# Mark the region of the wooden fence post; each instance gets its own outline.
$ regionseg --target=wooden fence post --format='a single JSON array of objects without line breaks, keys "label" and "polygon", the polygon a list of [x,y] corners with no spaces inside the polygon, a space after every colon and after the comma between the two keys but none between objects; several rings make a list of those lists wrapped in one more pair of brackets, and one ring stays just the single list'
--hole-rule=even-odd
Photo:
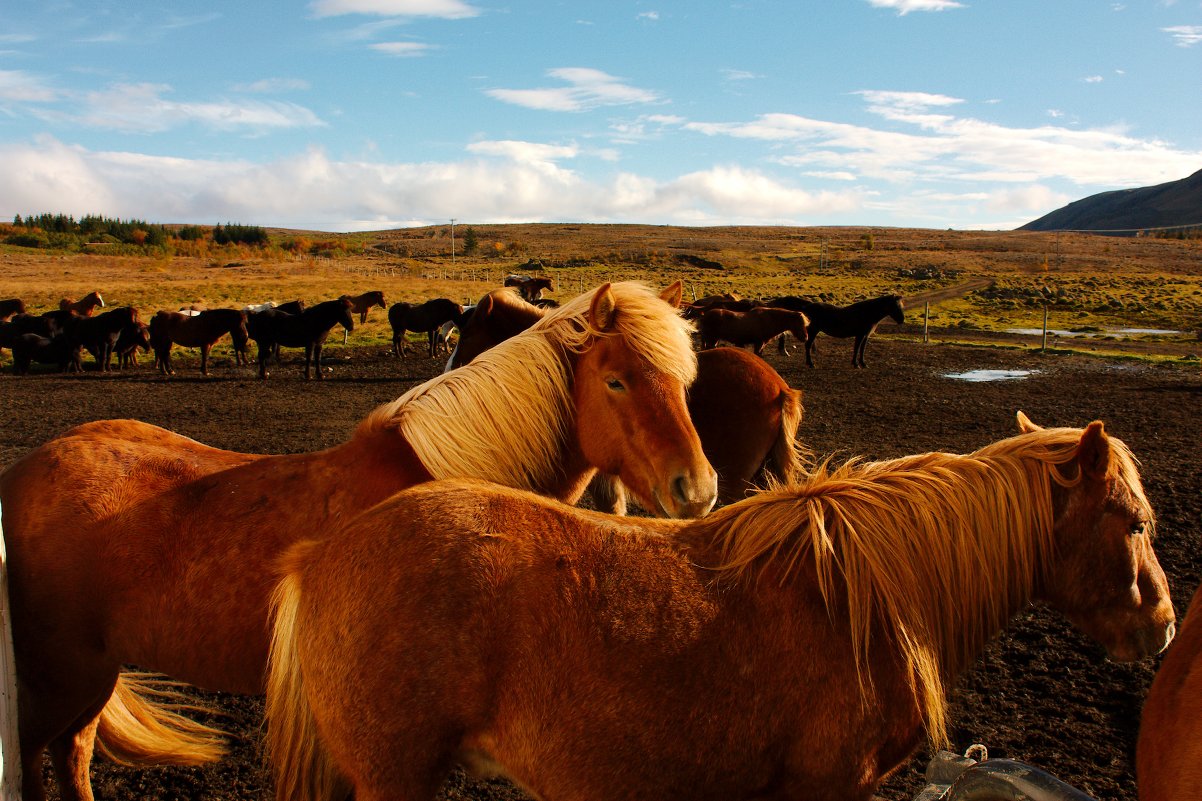
[{"label": "wooden fence post", "polygon": [[928,300],[924,304],[924,316],[923,339],[924,344],[929,342],[929,338],[928,334],[929,328],[929,308],[930,304]]},{"label": "wooden fence post", "polygon": [[18,736],[16,669],[12,638],[12,625],[8,586],[7,561],[3,535],[2,523],[0,523],[0,801],[18,801],[21,797],[21,766]]},{"label": "wooden fence post", "polygon": [[1043,307],[1043,316],[1042,337],[1041,352],[1046,352],[1047,345],[1048,325],[1048,305],[1045,303]]}]

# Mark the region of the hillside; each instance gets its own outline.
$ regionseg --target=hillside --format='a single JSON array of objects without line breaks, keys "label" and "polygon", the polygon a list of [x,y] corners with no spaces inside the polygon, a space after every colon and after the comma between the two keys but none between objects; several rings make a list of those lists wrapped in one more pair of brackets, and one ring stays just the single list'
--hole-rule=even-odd
[{"label": "hillside", "polygon": [[1122,231],[1139,229],[1202,225],[1202,170],[1186,178],[1149,187],[1104,192],[1075,201],[1023,226],[1018,230],[1041,231],[1073,230],[1088,231]]}]

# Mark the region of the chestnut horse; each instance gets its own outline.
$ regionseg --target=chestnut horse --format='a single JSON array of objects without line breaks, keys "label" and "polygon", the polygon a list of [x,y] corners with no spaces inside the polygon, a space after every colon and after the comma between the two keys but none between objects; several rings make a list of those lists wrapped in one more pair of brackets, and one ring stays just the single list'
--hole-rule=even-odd
[{"label": "chestnut horse", "polygon": [[1202,586],[1194,594],[1179,635],[1165,656],[1152,683],[1142,712],[1136,758],[1139,801],[1196,801],[1202,794]]},{"label": "chestnut horse", "polygon": [[1171,639],[1175,620],[1165,578],[1151,546],[1150,510],[1132,454],[1097,421],[1085,429],[1037,429],[1020,417],[1026,432],[965,456],[935,453],[821,469],[803,483],[761,493],[697,521],[677,522],[608,517],[478,481],[438,482],[399,493],[346,525],[335,540],[300,543],[282,560],[286,576],[276,592],[267,706],[269,748],[279,801],[433,799],[453,762],[507,775],[538,798],[625,801],[764,799],[869,799],[882,779],[923,740],[946,743],[949,687],[1011,618],[1033,601],[1045,601],[1123,661],[1158,653]]},{"label": "chestnut horse", "polygon": [[721,340],[740,347],[751,344],[755,354],[760,355],[766,343],[787,331],[803,341],[807,336],[808,317],[802,313],[773,307],[755,307],[742,312],[721,308],[708,308],[696,317],[702,349],[712,348]]},{"label": "chestnut horse", "polygon": [[523,300],[533,304],[540,300],[544,291],[554,291],[552,278],[545,277],[533,277],[524,275],[510,274],[504,279],[503,286],[507,288],[515,288]]},{"label": "chestnut horse", "polygon": [[262,692],[268,646],[268,603],[279,555],[298,538],[324,535],[403,488],[435,477],[485,477],[574,503],[597,468],[619,475],[644,503],[677,517],[701,516],[715,503],[716,481],[686,414],[685,390],[696,374],[687,325],[678,318],[679,283],[665,292],[672,305],[640,284],[624,283],[589,291],[464,369],[432,379],[369,414],[347,442],[317,453],[265,456],[219,450],[151,425],[124,419],[82,425],[29,453],[0,475],[19,692],[21,750],[26,801],[42,798],[40,752],[49,747],[63,798],[91,799],[88,771],[94,740],[107,755],[126,764],[196,763],[220,757],[216,735],[137,693],[146,683],[120,670],[129,663],[205,687],[240,693]]},{"label": "chestnut horse", "polygon": [[98,291],[93,291],[77,301],[69,298],[64,298],[60,300],[59,305],[60,310],[67,311],[83,316],[90,316],[97,307],[103,308],[105,304],[103,299]]},{"label": "chestnut horse", "polygon": [[[698,376],[687,394],[689,413],[706,457],[718,475],[718,495],[720,503],[729,503],[745,496],[750,489],[769,480],[785,483],[799,480],[806,456],[795,438],[803,415],[802,392],[791,388],[769,364],[744,350],[723,347],[697,353]],[[461,333],[457,348],[448,363],[448,370],[470,362],[479,354],[535,324],[546,312],[522,300],[512,289],[493,290],[480,300]],[[626,510],[625,491],[613,477],[598,473],[589,488],[595,504],[600,511],[623,514]]]},{"label": "chestnut horse", "polygon": [[[854,337],[851,366],[865,368],[864,352],[868,338],[885,317],[891,317],[898,325],[904,323],[904,302],[900,295],[892,294],[850,304],[842,307],[791,296],[780,297],[767,302],[773,307],[789,309],[805,313],[809,321],[808,334],[805,343],[807,366],[814,367],[812,353],[817,336],[821,333],[840,338]],[[779,346],[783,353],[785,347],[783,337]]]},{"label": "chestnut horse", "polygon": [[[378,306],[383,309],[387,309],[384,293],[378,289],[357,295],[343,295],[342,297],[350,300],[352,304],[351,312],[359,315],[359,324],[365,324],[369,310],[374,306]],[[344,329],[344,337],[343,346],[347,344],[349,333],[349,329]]]},{"label": "chestnut horse", "polygon": [[182,312],[158,311],[151,320],[149,332],[151,345],[155,351],[157,365],[163,374],[167,375],[175,373],[171,363],[171,353],[174,343],[186,347],[199,347],[201,352],[201,370],[203,375],[208,375],[208,357],[213,346],[223,335],[230,334],[235,355],[235,364],[241,365],[247,362],[246,350],[249,338],[246,313],[237,309],[212,309],[189,315]]}]

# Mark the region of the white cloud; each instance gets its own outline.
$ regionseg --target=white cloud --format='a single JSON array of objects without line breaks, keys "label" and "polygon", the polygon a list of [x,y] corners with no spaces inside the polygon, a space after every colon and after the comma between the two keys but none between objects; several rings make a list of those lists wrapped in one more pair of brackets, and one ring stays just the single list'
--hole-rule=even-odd
[{"label": "white cloud", "polygon": [[436,48],[435,46],[423,43],[401,41],[377,43],[370,45],[371,49],[393,56],[402,57],[419,57]]},{"label": "white cloud", "polygon": [[617,78],[602,71],[590,68],[569,67],[549,70],[546,75],[566,82],[569,86],[548,88],[526,89],[486,89],[486,94],[500,101],[533,109],[559,111],[582,111],[605,106],[612,106],[655,103],[660,101],[660,96],[652,91],[629,86]]},{"label": "white cloud", "polygon": [[163,95],[170,90],[166,85],[143,83],[116,85],[104,91],[93,92],[86,95],[78,112],[43,112],[39,114],[43,119],[99,128],[112,129],[134,133],[157,133],[190,124],[197,124],[223,131],[238,131],[253,134],[279,129],[317,127],[326,125],[312,111],[296,104],[277,101],[242,101],[180,102],[167,99]]},{"label": "white cloud", "polygon": [[1084,78],[1083,79],[1084,82],[1093,84],[1094,83],[1100,83],[1104,80],[1103,76],[1099,75],[1092,75]]},{"label": "white cloud", "polygon": [[[620,172],[602,180],[586,180],[576,172],[554,165],[553,158],[571,158],[575,146],[550,146],[516,142],[476,143],[468,160],[437,163],[391,163],[333,160],[316,148],[269,163],[168,158],[133,153],[92,151],[45,137],[28,144],[0,144],[0,163],[6,164],[6,180],[0,183],[0,209],[51,208],[73,214],[96,213],[173,222],[201,222],[234,219],[244,223],[328,230],[362,230],[456,218],[483,223],[583,219],[605,222],[650,222],[696,224],[771,222],[801,224],[859,210],[867,194],[858,189],[813,193],[794,188],[758,171],[732,166],[699,171],[663,181]],[[482,154],[506,156],[500,160],[473,157]]]},{"label": "white cloud", "polygon": [[22,71],[0,70],[0,101],[33,102],[51,102],[59,99],[60,93],[44,83],[42,79]]},{"label": "white cloud", "polygon": [[722,69],[721,72],[725,80],[732,81],[740,81],[756,79],[762,76],[749,71],[733,69]]},{"label": "white cloud", "polygon": [[293,91],[308,91],[311,87],[310,83],[304,79],[286,78],[268,78],[244,84],[237,84],[231,88],[235,91],[246,93],[271,94]]},{"label": "white cloud", "polygon": [[941,11],[954,8],[963,8],[964,4],[950,0],[868,0],[873,7],[896,9],[901,16],[915,11]]},{"label": "white cloud", "polygon": [[640,19],[644,19],[652,21],[657,21],[661,18],[659,12],[655,11],[648,11],[639,13],[636,18]]},{"label": "white cloud", "polygon": [[1202,41],[1202,25],[1185,25],[1162,28],[1161,30],[1171,35],[1179,47],[1190,47]]},{"label": "white cloud", "polygon": [[480,14],[480,9],[460,0],[314,0],[310,4],[310,9],[316,17],[324,17],[354,14],[407,17],[429,17],[449,19],[471,18]]}]

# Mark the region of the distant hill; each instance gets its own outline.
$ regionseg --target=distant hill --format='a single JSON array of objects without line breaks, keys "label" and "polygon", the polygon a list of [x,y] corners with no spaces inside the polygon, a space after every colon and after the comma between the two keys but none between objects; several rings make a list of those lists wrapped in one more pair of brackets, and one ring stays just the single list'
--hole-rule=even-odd
[{"label": "distant hill", "polygon": [[1149,187],[1103,192],[1071,203],[1023,226],[1019,230],[1042,231],[1071,230],[1124,230],[1198,225],[1202,223],[1202,170],[1184,179]]}]

